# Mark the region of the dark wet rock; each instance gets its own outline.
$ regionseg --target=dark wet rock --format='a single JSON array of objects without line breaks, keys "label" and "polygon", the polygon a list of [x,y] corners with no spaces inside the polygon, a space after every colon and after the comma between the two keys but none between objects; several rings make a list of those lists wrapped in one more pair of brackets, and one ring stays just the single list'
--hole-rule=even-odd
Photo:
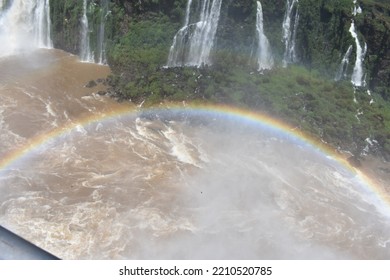
[{"label": "dark wet rock", "polygon": [[97,86],[97,85],[96,81],[92,80],[88,82],[85,86],[85,87],[90,88]]}]

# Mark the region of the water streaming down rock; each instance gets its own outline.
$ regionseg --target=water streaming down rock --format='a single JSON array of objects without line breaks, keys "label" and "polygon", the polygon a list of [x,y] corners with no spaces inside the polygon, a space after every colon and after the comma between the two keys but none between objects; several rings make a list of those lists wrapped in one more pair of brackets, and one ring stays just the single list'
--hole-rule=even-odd
[{"label": "water streaming down rock", "polygon": [[354,4],[353,13],[352,11],[353,16],[357,16],[355,15],[360,14],[362,13],[362,11],[361,7],[357,5],[357,0],[354,0],[353,3]]},{"label": "water streaming down rock", "polygon": [[366,54],[367,48],[367,44],[365,43],[363,48],[360,43],[359,40],[355,27],[354,21],[352,21],[349,31],[352,37],[354,38],[356,46],[356,60],[351,79],[352,84],[357,87],[365,86],[364,75],[363,62]]},{"label": "water streaming down rock", "polygon": [[[298,6],[298,0],[287,0],[286,5],[286,12],[284,18],[282,27],[283,29],[283,36],[282,40],[285,45],[285,50],[283,60],[283,66],[286,67],[289,63],[293,63],[297,61],[296,50],[295,48],[296,34],[299,21]],[[294,13],[295,10],[295,15]]]},{"label": "water streaming down rock", "polygon": [[89,37],[90,33],[88,19],[87,15],[88,5],[87,0],[83,0],[83,14],[81,20],[81,32],[80,53],[80,60],[83,62],[94,62],[94,56],[90,48],[90,39]]},{"label": "water streaming down rock", "polygon": [[222,0],[202,0],[201,3],[199,15],[195,21],[191,20],[196,17],[192,14],[194,10],[192,6],[193,0],[188,0],[184,25],[177,33],[174,37],[172,45],[170,49],[167,65],[167,67],[194,66],[211,65],[210,55],[214,42],[219,20]]},{"label": "water streaming down rock", "polygon": [[189,26],[190,13],[191,13],[192,0],[188,0],[186,8],[186,12],[184,24],[182,28],[178,31],[174,37],[172,47],[171,45],[168,59],[167,66],[170,67],[182,66],[185,60],[185,57],[187,50],[186,50],[188,42],[186,42],[187,34]]},{"label": "water streaming down rock", "polygon": [[341,79],[345,79],[347,75],[347,72],[349,64],[349,59],[352,52],[353,47],[354,46],[350,45],[345,54],[342,60],[338,71],[336,75],[334,80],[336,81],[340,81]]},{"label": "water streaming down rock", "polygon": [[271,52],[270,45],[268,39],[264,33],[263,19],[263,15],[262,6],[260,1],[257,1],[257,6],[256,29],[256,33],[258,40],[257,56],[258,70],[259,71],[270,69],[273,67],[274,63],[273,57]]},{"label": "water streaming down rock", "polygon": [[109,1],[110,0],[101,0],[100,3],[100,13],[101,13],[99,26],[97,40],[97,50],[96,48],[97,55],[96,59],[99,64],[106,64],[106,46],[105,44],[106,40],[105,25],[109,11],[108,9]]},{"label": "water streaming down rock", "polygon": [[[364,43],[364,49],[362,46],[360,42],[359,41],[358,35],[356,31],[354,20],[352,20],[351,25],[349,31],[351,35],[355,41],[356,49],[356,60],[351,79],[351,83],[355,86],[358,87],[365,86],[364,71],[363,64],[364,60],[367,50],[367,45],[368,44]],[[357,0],[353,0],[354,7],[352,13],[353,17],[356,17],[357,15],[362,13],[362,11],[361,7],[357,5]]]},{"label": "water streaming down rock", "polygon": [[5,56],[17,53],[23,51],[23,52],[33,50],[37,48],[52,48],[53,46],[51,39],[50,3],[50,0],[15,0],[13,1],[1,1],[0,28],[0,41],[8,43],[2,43],[0,47],[0,56]]},{"label": "water streaming down rock", "polygon": [[48,0],[41,1],[43,0],[39,1],[38,2],[36,8],[35,17],[34,21],[38,24],[34,31],[35,33],[34,35],[36,44],[41,48],[47,48],[45,47],[51,48],[53,47],[51,39],[51,33],[50,28],[51,30],[50,9],[50,1]]},{"label": "water streaming down rock", "polygon": [[[349,31],[351,35],[355,42],[356,50],[356,58],[355,63],[351,77],[351,83],[356,87],[365,86],[365,77],[363,64],[364,60],[367,50],[367,45],[365,42],[363,47],[359,40],[358,34],[356,30],[354,19],[352,19],[351,24]],[[335,77],[335,81],[337,81],[346,78],[347,74],[348,66],[349,62],[349,58],[352,52],[353,47],[350,45],[341,62],[340,67]],[[355,18],[357,15],[362,13],[361,7],[357,4],[357,0],[353,0],[353,4],[354,6],[352,10],[352,16]],[[355,103],[357,101],[355,97]]]}]

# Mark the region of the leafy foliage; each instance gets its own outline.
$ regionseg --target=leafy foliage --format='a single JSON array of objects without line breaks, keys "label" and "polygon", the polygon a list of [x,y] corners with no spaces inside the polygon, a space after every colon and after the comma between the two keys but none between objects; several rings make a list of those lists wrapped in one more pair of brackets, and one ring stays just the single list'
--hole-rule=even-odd
[{"label": "leafy foliage", "polygon": [[[238,0],[226,0],[223,5],[215,50],[212,54],[213,66],[199,68],[164,68],[174,34],[182,25],[187,0],[143,0],[139,1],[113,0],[110,6],[111,16],[107,24],[108,42],[108,61],[114,73],[109,79],[112,90],[119,99],[127,99],[150,106],[167,100],[172,101],[219,102],[264,111],[322,139],[337,147],[351,151],[359,156],[373,138],[378,142],[377,152],[390,156],[390,35],[390,5],[388,1],[370,0],[359,1],[365,13],[354,18],[360,40],[364,39],[370,47],[364,65],[368,72],[367,81],[372,91],[370,97],[365,89],[354,90],[348,81],[333,82],[333,78],[339,66],[342,56],[350,45],[355,45],[349,31],[351,23],[353,3],[349,0],[299,0],[300,17],[297,38],[298,55],[302,63],[284,68],[277,64],[273,70],[257,73],[255,62],[251,55],[255,37],[256,1]],[[70,0],[61,1],[51,0],[51,8],[53,12],[53,26],[58,36],[55,41],[65,45],[67,50],[77,50],[77,32],[81,10],[80,1]],[[284,0],[262,1],[264,14],[264,27],[276,61],[281,61],[284,50],[281,27],[286,6]],[[99,20],[99,8],[89,10],[92,22]],[[349,72],[354,68],[351,62]],[[354,50],[350,57],[356,56]]]}]

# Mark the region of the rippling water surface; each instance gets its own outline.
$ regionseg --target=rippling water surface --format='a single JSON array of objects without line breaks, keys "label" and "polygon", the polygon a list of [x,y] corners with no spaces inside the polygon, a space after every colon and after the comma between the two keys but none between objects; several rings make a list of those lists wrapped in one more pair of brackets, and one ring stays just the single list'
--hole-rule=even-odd
[{"label": "rippling water surface", "polygon": [[100,86],[91,89],[83,87],[89,80],[107,76],[109,71],[107,67],[77,62],[77,58],[62,51],[38,51],[33,55],[2,58],[0,62],[0,156],[7,157],[13,151],[24,150],[30,139],[62,127],[74,127],[42,143],[0,171],[0,223],[49,251],[64,259],[88,259],[159,258],[170,259],[237,258],[296,259],[327,258],[334,259],[347,258],[390,259],[390,219],[383,209],[375,207],[376,201],[357,177],[338,163],[292,137],[256,123],[218,113],[189,110],[152,110],[132,113],[77,126],[79,120],[95,114],[102,115],[125,105],[96,94]]}]

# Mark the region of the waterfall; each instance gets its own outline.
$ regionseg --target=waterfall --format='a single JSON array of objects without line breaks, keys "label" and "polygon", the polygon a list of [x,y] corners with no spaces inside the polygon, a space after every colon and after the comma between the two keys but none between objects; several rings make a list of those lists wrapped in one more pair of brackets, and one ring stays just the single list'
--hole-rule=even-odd
[{"label": "waterfall", "polygon": [[[351,79],[351,83],[355,86],[358,87],[365,86],[364,73],[363,64],[364,60],[367,50],[367,45],[368,44],[364,43],[364,49],[361,45],[359,41],[358,35],[355,27],[354,20],[352,20],[351,25],[349,31],[352,37],[354,38],[356,47],[356,60]],[[353,0],[354,7],[352,13],[353,16],[355,17],[362,12],[361,8],[357,4],[357,0]]]},{"label": "waterfall", "polygon": [[189,25],[190,13],[192,2],[192,0],[188,0],[186,8],[186,13],[184,26],[188,26]]},{"label": "waterfall", "polygon": [[[293,63],[297,61],[295,46],[296,36],[297,29],[299,20],[298,7],[298,0],[287,0],[286,5],[286,10],[282,26],[283,30],[283,37],[282,41],[284,42],[285,46],[285,51],[283,61],[283,66],[286,67],[288,63]],[[296,14],[293,16],[294,9]]]},{"label": "waterfall", "polygon": [[97,62],[100,64],[106,64],[106,60],[105,39],[105,24],[107,19],[108,13],[108,8],[109,0],[102,0],[100,1],[101,11],[100,22],[98,31],[97,42]]},{"label": "waterfall", "polygon": [[[96,5],[94,1],[89,5],[87,0],[83,0],[83,12],[81,20],[80,41],[80,60],[83,62],[93,63],[106,64],[106,36],[105,27],[108,15],[109,15],[109,0],[100,0],[99,5]],[[97,10],[99,13],[95,20],[90,22],[88,18],[88,14],[96,14]],[[90,41],[91,37],[96,38],[96,42],[94,39],[92,46]]]},{"label": "waterfall", "polygon": [[349,59],[352,52],[353,47],[354,46],[350,45],[342,60],[338,71],[334,80],[337,81],[342,80],[340,79],[346,78],[349,63]]},{"label": "waterfall", "polygon": [[364,59],[367,49],[367,45],[365,44],[363,49],[359,41],[358,36],[355,29],[354,21],[352,21],[349,31],[351,35],[355,40],[356,48],[356,60],[351,80],[352,84],[357,87],[363,86],[365,85],[363,63]]},{"label": "waterfall", "polygon": [[80,60],[83,62],[94,62],[94,56],[90,48],[90,41],[89,37],[90,33],[89,28],[87,13],[87,0],[83,0],[83,14],[81,20],[81,33],[80,54]]},{"label": "waterfall", "polygon": [[174,35],[173,43],[170,49],[167,65],[167,67],[190,66],[195,66],[199,67],[203,65],[207,65],[211,64],[210,58],[210,54],[213,47],[219,20],[222,0],[201,0],[201,5],[198,18],[196,22],[192,22],[191,19],[195,17],[192,14],[192,0],[188,0],[187,5],[184,26]]},{"label": "waterfall", "polygon": [[362,11],[361,7],[357,5],[357,0],[355,0],[353,1],[354,7],[352,12],[353,16],[357,16],[355,15],[360,14],[362,13]]},{"label": "waterfall", "polygon": [[[356,58],[351,79],[351,83],[356,87],[360,87],[365,86],[365,77],[363,65],[364,60],[367,50],[367,45],[365,42],[363,47],[359,40],[356,30],[355,26],[354,19],[352,19],[351,24],[349,31],[352,37],[355,41],[356,53]],[[341,62],[341,64],[335,78],[336,81],[346,77],[346,73],[348,66],[349,62],[349,58],[352,52],[352,44],[348,49]],[[357,3],[357,0],[353,0],[353,4],[354,6],[352,10],[352,16],[355,17],[363,12],[361,8]]]},{"label": "waterfall", "polygon": [[37,25],[34,31],[34,35],[36,44],[41,48],[46,48],[44,47],[52,48],[51,34],[50,29],[51,24],[50,17],[50,2],[49,0],[45,0],[43,1],[38,1],[36,9],[35,18],[36,25]]},{"label": "waterfall", "polygon": [[257,59],[258,67],[258,71],[260,71],[272,68],[274,63],[273,58],[271,51],[270,46],[268,39],[265,35],[264,33],[263,22],[263,15],[262,6],[260,2],[261,1],[257,1],[257,7],[256,28],[256,32],[258,39]]},{"label": "waterfall", "polygon": [[51,48],[53,47],[51,39],[50,5],[49,0],[15,0],[13,1],[1,1],[0,28],[0,56],[7,56],[22,51],[30,51],[39,48]]},{"label": "waterfall", "polygon": [[0,13],[3,9],[3,5],[5,8],[6,1],[7,0],[0,0]]}]

